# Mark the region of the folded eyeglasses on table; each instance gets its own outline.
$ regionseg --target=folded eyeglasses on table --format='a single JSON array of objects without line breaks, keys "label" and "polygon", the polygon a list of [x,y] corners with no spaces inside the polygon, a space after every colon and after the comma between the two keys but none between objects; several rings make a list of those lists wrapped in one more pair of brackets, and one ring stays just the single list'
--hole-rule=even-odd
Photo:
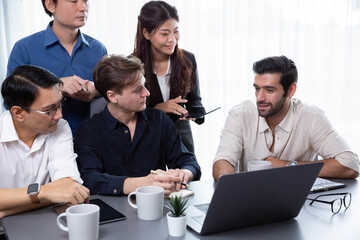
[{"label": "folded eyeglasses on table", "polygon": [[[350,206],[352,200],[351,193],[347,192],[348,193],[338,193],[326,194],[318,195],[317,197],[313,198],[307,198],[307,200],[311,200],[312,201],[308,204],[311,205],[315,202],[319,202],[332,205],[331,206],[331,211],[335,214],[337,214],[341,209],[341,208],[343,204],[346,209]],[[319,198],[330,196],[340,196],[342,195],[345,197],[341,198],[337,198],[331,201],[320,200]]]}]

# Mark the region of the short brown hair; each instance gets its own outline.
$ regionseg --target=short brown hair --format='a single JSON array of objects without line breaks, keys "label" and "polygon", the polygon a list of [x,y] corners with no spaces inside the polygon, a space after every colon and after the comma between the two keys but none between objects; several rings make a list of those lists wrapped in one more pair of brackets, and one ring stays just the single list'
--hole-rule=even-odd
[{"label": "short brown hair", "polygon": [[144,68],[142,63],[138,57],[132,56],[126,56],[118,54],[111,54],[103,56],[101,60],[97,64],[93,72],[93,78],[95,86],[99,93],[104,97],[106,101],[110,101],[107,97],[107,91],[112,90],[120,94],[122,94],[123,87],[129,86],[133,84],[140,79],[140,75],[144,73]]}]

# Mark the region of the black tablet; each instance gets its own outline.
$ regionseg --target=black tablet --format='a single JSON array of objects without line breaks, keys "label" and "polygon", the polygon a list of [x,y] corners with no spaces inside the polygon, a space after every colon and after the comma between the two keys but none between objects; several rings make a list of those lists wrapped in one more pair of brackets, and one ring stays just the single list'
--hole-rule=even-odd
[{"label": "black tablet", "polygon": [[[97,205],[100,207],[100,224],[102,224],[117,221],[126,219],[126,216],[121,213],[100,199],[91,199],[89,203]],[[60,214],[66,211],[66,209],[70,206],[67,204],[63,204],[61,205],[57,205],[53,207],[54,211]]]},{"label": "black tablet", "polygon": [[90,202],[92,204],[98,205],[100,208],[100,224],[116,221],[127,219],[125,218],[127,217],[100,199],[91,199]]}]

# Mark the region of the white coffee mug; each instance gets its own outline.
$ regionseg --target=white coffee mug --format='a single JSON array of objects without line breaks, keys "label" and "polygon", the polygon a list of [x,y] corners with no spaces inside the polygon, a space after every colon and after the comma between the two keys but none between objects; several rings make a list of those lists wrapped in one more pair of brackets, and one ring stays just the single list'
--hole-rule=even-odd
[{"label": "white coffee mug", "polygon": [[[67,208],[66,212],[60,214],[57,218],[57,223],[60,229],[69,233],[69,240],[97,240],[99,237],[99,216],[100,210],[99,206],[92,204],[80,204]],[[67,228],[61,222],[61,218],[66,218],[67,222]]]},{"label": "white coffee mug", "polygon": [[[160,219],[163,215],[164,193],[164,189],[160,187],[156,186],[146,186],[137,188],[135,192],[130,193],[128,196],[128,202],[132,208],[137,209],[138,218],[144,220],[155,220]],[[136,194],[136,204],[131,203],[131,196]]]},{"label": "white coffee mug", "polygon": [[271,167],[271,162],[262,160],[253,160],[248,162],[248,171],[253,171],[266,169],[270,169]]}]

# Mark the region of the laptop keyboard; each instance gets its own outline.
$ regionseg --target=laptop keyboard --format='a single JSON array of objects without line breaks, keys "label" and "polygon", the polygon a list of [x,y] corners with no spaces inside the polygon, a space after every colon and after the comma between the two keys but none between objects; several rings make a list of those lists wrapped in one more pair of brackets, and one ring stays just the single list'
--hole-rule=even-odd
[{"label": "laptop keyboard", "polygon": [[198,223],[202,225],[205,219],[206,214],[209,207],[209,203],[205,204],[203,204],[195,205],[193,206],[202,212],[204,213],[204,214],[196,216],[193,216],[192,219],[196,221]]},{"label": "laptop keyboard", "polygon": [[203,225],[205,218],[206,215],[204,213],[203,215],[195,216],[192,217],[193,221],[194,220],[198,223],[202,225]]},{"label": "laptop keyboard", "polygon": [[209,207],[209,203],[204,204],[195,205],[193,206],[202,212],[206,214]]}]

